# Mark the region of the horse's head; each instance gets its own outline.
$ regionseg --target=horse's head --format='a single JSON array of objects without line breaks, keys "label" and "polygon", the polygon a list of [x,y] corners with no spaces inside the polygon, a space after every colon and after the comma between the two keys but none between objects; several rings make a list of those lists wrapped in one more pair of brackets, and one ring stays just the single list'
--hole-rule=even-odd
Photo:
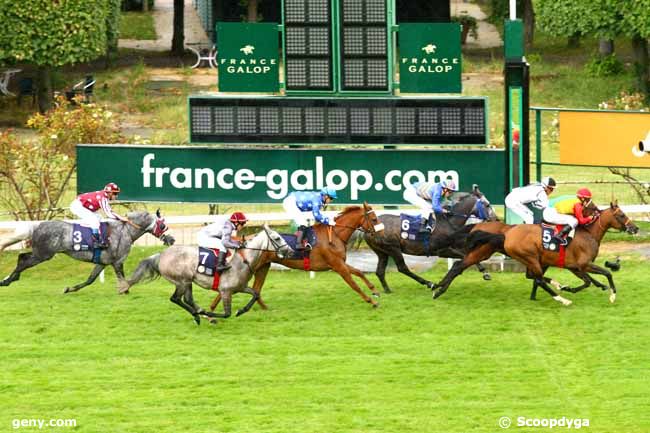
[{"label": "horse's head", "polygon": [[485,221],[492,221],[499,220],[490,202],[480,190],[477,184],[473,184],[471,192],[467,193],[461,192],[454,194],[455,203],[453,204],[451,209],[452,215],[464,215],[468,217],[473,217]]},{"label": "horse's head", "polygon": [[155,216],[147,212],[132,212],[127,215],[130,223],[145,232],[147,232],[160,239],[167,245],[173,245],[175,239],[170,235],[166,235],[164,234],[168,229],[164,219],[161,214],[159,208],[156,212]]},{"label": "horse's head", "polygon": [[363,221],[360,227],[365,231],[371,234],[376,234],[382,232],[384,229],[384,224],[380,222],[376,214],[376,213],[368,203],[364,201],[363,207],[364,215]]},{"label": "horse's head", "polygon": [[279,258],[282,259],[289,255],[293,251],[291,247],[287,244],[283,237],[278,233],[270,228],[266,223],[263,227],[265,233],[268,240],[268,249],[273,249],[276,253]]},{"label": "horse's head", "polygon": [[610,223],[612,227],[631,234],[636,234],[639,230],[638,226],[635,225],[625,214],[618,205],[617,201],[615,201],[610,203],[610,208],[607,210],[610,210],[613,217],[611,223]]}]

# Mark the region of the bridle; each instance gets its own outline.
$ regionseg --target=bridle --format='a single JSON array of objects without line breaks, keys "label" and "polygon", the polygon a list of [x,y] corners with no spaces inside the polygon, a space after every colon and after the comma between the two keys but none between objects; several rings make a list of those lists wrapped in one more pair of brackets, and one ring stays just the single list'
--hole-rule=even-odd
[{"label": "bridle", "polygon": [[[370,214],[375,214],[375,218],[379,219],[378,218],[375,213],[375,209],[364,210],[362,223],[357,227],[348,226],[337,223],[332,229],[333,232],[338,235],[334,229],[338,227],[351,229],[357,231],[357,230],[363,232],[363,233],[374,234],[384,229],[384,223],[373,224],[370,218]],[[371,227],[371,230],[364,229],[362,225],[366,224]]]},{"label": "bridle", "polygon": [[[623,214],[625,216],[625,220],[623,223],[624,227],[621,231],[625,230],[629,230],[631,220],[627,215]],[[601,223],[601,219],[600,217],[602,212],[598,211],[597,210],[596,217],[599,226],[601,230],[605,230],[605,228]],[[617,206],[613,211],[612,215],[616,220],[620,222],[620,221],[616,216],[619,211],[621,211],[620,207]]]}]

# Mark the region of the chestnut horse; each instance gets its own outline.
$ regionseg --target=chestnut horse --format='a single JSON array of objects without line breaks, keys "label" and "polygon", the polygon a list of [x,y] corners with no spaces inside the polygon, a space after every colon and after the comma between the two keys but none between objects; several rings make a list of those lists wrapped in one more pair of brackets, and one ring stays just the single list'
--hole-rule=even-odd
[{"label": "chestnut horse", "polygon": [[[374,307],[379,307],[378,303],[363,292],[357,283],[353,280],[352,275],[359,277],[371,291],[374,296],[379,297],[379,293],[374,286],[361,271],[345,263],[347,244],[349,239],[356,230],[361,230],[368,233],[381,233],[383,227],[371,206],[364,202],[363,206],[350,206],[346,208],[335,217],[335,226],[317,224],[313,226],[317,241],[310,254],[310,271],[320,271],[333,270],[339,274],[351,288],[359,294],[365,302],[369,303]],[[258,295],[257,301],[262,309],[267,309],[266,305],[259,296],[271,264],[269,263],[257,269],[253,286]],[[304,259],[297,259],[274,257],[273,262],[278,263],[290,268],[304,270]],[[213,312],[221,298],[219,294],[209,306]]]},{"label": "chestnut horse", "polygon": [[[544,274],[548,267],[557,266],[559,252],[543,250],[541,243],[541,226],[522,224],[509,227],[505,225],[497,227],[495,222],[478,224],[468,238],[468,252],[462,261],[456,262],[441,282],[437,285],[438,289],[434,292],[433,299],[442,295],[448,288],[454,278],[462,273],[467,267],[487,259],[495,252],[501,252],[524,264],[527,269],[527,276],[535,281],[530,299],[535,299],[536,290],[539,285],[556,300],[564,305],[570,305],[571,301],[564,298],[551,288]],[[616,297],[616,288],[611,273],[607,270],[592,263],[598,255],[599,245],[607,230],[613,228],[633,234],[638,232],[638,227],[627,217],[616,203],[611,203],[609,208],[597,213],[595,222],[587,226],[579,227],[573,240],[566,250],[564,266],[583,280],[583,286],[562,289],[575,293],[587,287],[592,283],[610,290],[609,302],[614,302]],[[588,273],[603,275],[608,279],[609,287],[604,286],[591,277]],[[487,229],[500,230],[497,234],[481,230],[481,225]]]}]

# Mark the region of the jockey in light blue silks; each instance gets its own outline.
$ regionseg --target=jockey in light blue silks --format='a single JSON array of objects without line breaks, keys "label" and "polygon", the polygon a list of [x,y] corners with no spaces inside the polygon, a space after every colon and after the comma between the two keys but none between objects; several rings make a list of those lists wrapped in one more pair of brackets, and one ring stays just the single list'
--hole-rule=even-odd
[{"label": "jockey in light blue silks", "polygon": [[448,213],[448,211],[442,207],[442,200],[450,197],[453,192],[458,190],[454,180],[443,180],[439,183],[427,182],[417,182],[408,187],[404,191],[403,196],[404,200],[419,208],[424,222],[424,230],[431,232],[433,230],[435,219],[435,213]]},{"label": "jockey in light blue silks", "polygon": [[[337,192],[332,188],[326,187],[318,191],[296,191],[289,194],[283,201],[283,207],[286,212],[298,226],[297,237],[297,249],[303,249],[302,240],[308,224],[308,219],[312,214],[315,221],[324,224],[335,225],[334,221],[328,218],[320,212],[333,200],[337,198]],[[310,211],[311,215],[307,214]]]}]

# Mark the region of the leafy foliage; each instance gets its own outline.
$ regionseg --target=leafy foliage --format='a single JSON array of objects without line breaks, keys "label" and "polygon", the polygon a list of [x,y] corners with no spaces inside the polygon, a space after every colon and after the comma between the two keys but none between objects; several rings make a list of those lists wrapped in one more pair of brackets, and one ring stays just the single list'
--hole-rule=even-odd
[{"label": "leafy foliage", "polygon": [[36,113],[28,122],[28,126],[38,131],[38,138],[34,140],[20,140],[8,131],[0,133],[0,182],[5,183],[5,193],[0,198],[4,207],[10,209],[16,219],[27,219],[38,220],[54,218],[63,212],[58,207],[76,167],[75,149],[76,143],[113,143],[121,141],[111,112],[93,104],[72,106],[65,98],[59,98],[56,107],[44,115]]},{"label": "leafy foliage", "polygon": [[42,66],[59,66],[92,60],[105,53],[107,36],[106,27],[109,0],[70,0],[62,1],[42,0],[18,1],[17,2],[5,1],[0,9],[0,21],[4,27],[0,35],[0,62],[14,61],[31,63]]},{"label": "leafy foliage", "polygon": [[616,75],[623,71],[623,64],[617,58],[615,54],[606,56],[594,55],[585,66],[585,69],[588,74],[595,77],[602,77]]}]

